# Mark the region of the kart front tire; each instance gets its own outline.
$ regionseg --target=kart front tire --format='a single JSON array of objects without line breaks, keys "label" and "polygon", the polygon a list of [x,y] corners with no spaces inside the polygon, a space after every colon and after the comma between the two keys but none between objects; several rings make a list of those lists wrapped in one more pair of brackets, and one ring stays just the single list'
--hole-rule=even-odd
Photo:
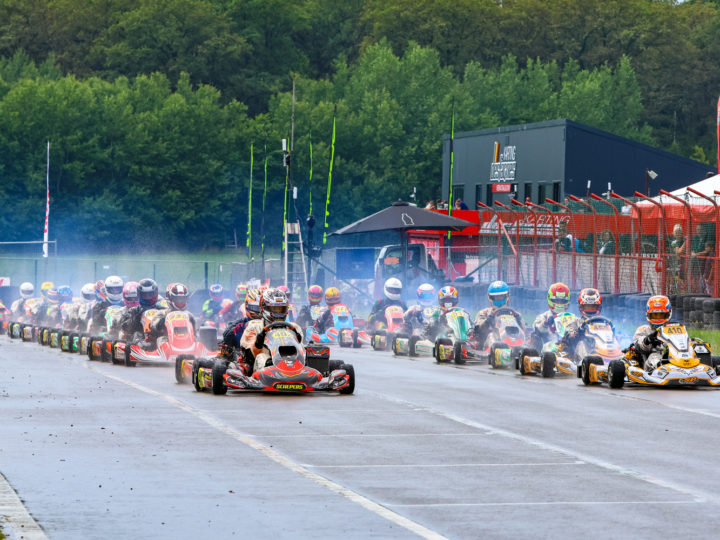
[{"label": "kart front tire", "polygon": [[137,363],[137,362],[131,359],[131,345],[128,343],[126,343],[124,354],[125,352],[124,362],[126,367],[136,367]]},{"label": "kart front tire", "polygon": [[212,369],[212,387],[211,387],[213,395],[222,395],[226,394],[228,389],[224,381],[224,375],[227,370],[227,366],[225,362],[216,360],[213,364]]},{"label": "kart front tire", "polygon": [[352,334],[352,347],[355,348],[360,348],[361,344],[359,340],[359,330],[357,329],[353,329]]},{"label": "kart front tire", "polygon": [[608,384],[610,388],[619,389],[624,386],[626,372],[625,363],[621,360],[612,360],[608,366]]},{"label": "kart front tire", "polygon": [[556,359],[556,355],[551,352],[544,352],[541,358],[541,373],[542,377],[547,378],[551,378],[555,376]]},{"label": "kart front tire", "polygon": [[409,338],[408,347],[409,351],[408,352],[409,356],[413,357],[417,356],[416,347],[417,342],[420,340],[419,336],[414,335]]},{"label": "kart front tire", "polygon": [[466,363],[466,361],[463,355],[463,349],[466,344],[462,341],[456,341],[453,347],[453,357],[454,363],[458,365],[462,365]]},{"label": "kart front tire", "polygon": [[603,365],[603,362],[601,358],[597,356],[586,356],[582,361],[580,366],[581,372],[581,378],[584,385],[588,386],[596,383],[591,382],[589,376],[589,369],[590,364]]},{"label": "kart front tire", "polygon": [[446,362],[446,360],[440,358],[439,351],[441,345],[452,345],[451,339],[445,338],[440,338],[435,341],[435,345],[433,351],[433,356],[438,363]]},{"label": "kart front tire", "polygon": [[355,383],[355,377],[354,366],[351,364],[343,364],[341,369],[344,369],[349,377],[349,384],[345,387],[339,390],[339,394],[348,395],[354,393]]},{"label": "kart front tire", "polygon": [[182,365],[184,361],[190,356],[186,355],[177,355],[175,362],[175,379],[178,384],[183,384],[187,381],[183,373]]}]

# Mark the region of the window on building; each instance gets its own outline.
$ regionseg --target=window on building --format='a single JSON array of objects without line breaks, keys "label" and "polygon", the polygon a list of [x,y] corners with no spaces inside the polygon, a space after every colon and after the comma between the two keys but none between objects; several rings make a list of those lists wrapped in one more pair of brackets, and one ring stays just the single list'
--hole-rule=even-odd
[{"label": "window on building", "polygon": [[552,195],[553,200],[557,201],[558,202],[562,202],[561,199],[561,183],[559,182],[554,182],[553,185],[553,197]]},{"label": "window on building", "polygon": [[485,204],[491,207],[493,203],[493,199],[492,184],[488,184],[486,187],[486,193]]},{"label": "window on building", "polygon": [[[472,208],[477,208],[477,202],[483,202],[483,191],[482,191],[484,186],[480,185],[476,185],[475,192],[475,200],[473,205]],[[470,206],[469,203],[468,206]]]},{"label": "window on building", "polygon": [[544,184],[539,184],[538,187],[538,191],[537,204],[541,204],[539,205],[545,204],[546,194],[546,185]]},{"label": "window on building", "polygon": [[524,189],[523,202],[526,200],[532,200],[532,194],[533,196],[532,189],[532,183],[525,183],[524,185]]}]

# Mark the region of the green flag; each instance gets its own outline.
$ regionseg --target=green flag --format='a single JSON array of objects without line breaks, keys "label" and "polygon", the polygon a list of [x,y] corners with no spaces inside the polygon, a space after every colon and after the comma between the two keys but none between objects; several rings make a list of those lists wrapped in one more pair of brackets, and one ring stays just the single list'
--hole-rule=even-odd
[{"label": "green flag", "polygon": [[264,187],[262,201],[261,229],[261,248],[263,260],[264,260],[265,236],[264,218],[265,216],[265,208],[267,189],[267,179],[268,163],[267,146],[265,143],[264,150]]},{"label": "green flag", "polygon": [[336,105],[333,116],[333,122],[331,146],[331,152],[326,198],[325,216],[324,220],[323,243],[324,245],[327,240],[327,230],[328,226],[329,209],[331,190],[332,174],[333,170],[335,147],[336,125]]}]

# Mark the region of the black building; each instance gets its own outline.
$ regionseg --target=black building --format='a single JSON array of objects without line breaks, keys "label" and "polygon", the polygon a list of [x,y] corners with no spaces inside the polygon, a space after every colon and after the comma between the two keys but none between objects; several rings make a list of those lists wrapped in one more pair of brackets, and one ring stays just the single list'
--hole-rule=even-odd
[{"label": "black building", "polygon": [[[491,205],[496,200],[507,204],[513,196],[522,202],[528,197],[537,204],[544,203],[546,197],[562,202],[566,195],[586,196],[590,181],[590,192],[600,194],[607,191],[609,187],[620,195],[631,196],[636,190],[645,194],[647,181],[651,195],[656,195],[661,188],[670,191],[685,186],[701,179],[712,169],[709,165],[698,162],[573,121],[563,119],[550,121],[469,132],[457,133],[454,138],[453,199],[463,198],[472,210],[478,201]],[[446,134],[443,146],[443,198],[449,198],[450,138]]]}]

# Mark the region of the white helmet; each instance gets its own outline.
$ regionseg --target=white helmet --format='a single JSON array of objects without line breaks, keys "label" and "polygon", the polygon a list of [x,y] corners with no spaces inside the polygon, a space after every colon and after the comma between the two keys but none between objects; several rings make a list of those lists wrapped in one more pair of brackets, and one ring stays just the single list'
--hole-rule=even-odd
[{"label": "white helmet", "polygon": [[95,295],[95,283],[86,283],[81,290],[81,295],[84,300],[89,302],[95,300],[96,296]]},{"label": "white helmet", "polygon": [[122,294],[124,283],[123,279],[118,276],[108,276],[105,282],[105,286],[107,298],[110,303],[114,304],[118,304],[122,302]]},{"label": "white helmet", "polygon": [[386,297],[391,300],[400,300],[402,291],[402,284],[400,280],[396,278],[389,278],[384,285],[384,293]]},{"label": "white helmet", "polygon": [[418,287],[417,291],[417,295],[419,303],[422,307],[427,307],[431,306],[435,303],[436,295],[436,289],[432,284],[428,283],[423,283]]},{"label": "white helmet", "polygon": [[32,297],[34,293],[34,287],[32,283],[28,282],[25,282],[20,285],[19,290],[20,294],[23,299],[28,299]]}]

